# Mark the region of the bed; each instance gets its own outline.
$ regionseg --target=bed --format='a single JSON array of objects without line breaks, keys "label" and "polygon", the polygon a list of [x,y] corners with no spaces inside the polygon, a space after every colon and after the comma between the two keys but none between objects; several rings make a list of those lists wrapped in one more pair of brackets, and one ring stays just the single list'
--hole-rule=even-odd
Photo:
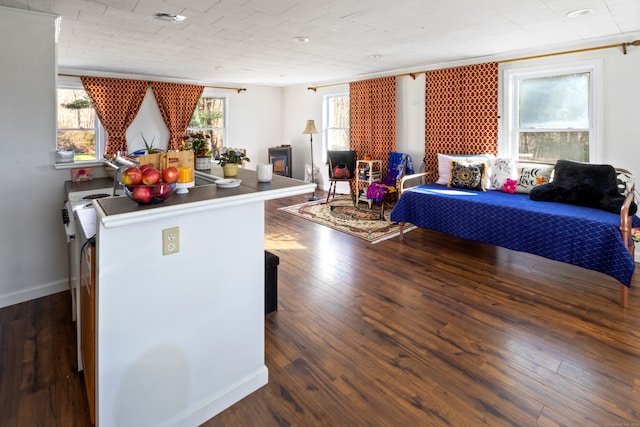
[{"label": "bed", "polygon": [[405,188],[405,183],[429,173],[421,173],[405,177],[401,184],[401,196],[391,212],[390,220],[401,224],[400,240],[403,240],[402,226],[406,223],[452,235],[464,239],[496,245],[517,251],[530,253],[603,273],[620,281],[620,306],[627,307],[628,291],[635,266],[633,254],[634,243],[631,237],[631,229],[640,225],[640,218],[626,214],[633,199],[633,193],[629,194],[620,214],[613,213],[598,209],[557,202],[543,202],[531,200],[528,194],[511,194],[500,191],[477,191],[449,188],[445,185],[433,183]]}]

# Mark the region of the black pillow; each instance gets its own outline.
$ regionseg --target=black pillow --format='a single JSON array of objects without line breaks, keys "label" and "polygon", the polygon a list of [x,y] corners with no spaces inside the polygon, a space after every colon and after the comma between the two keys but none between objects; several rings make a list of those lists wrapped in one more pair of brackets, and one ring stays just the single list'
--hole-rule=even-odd
[{"label": "black pillow", "polygon": [[[534,187],[530,193],[531,200],[561,202],[600,209],[619,214],[626,197],[620,194],[617,183],[617,175],[615,169],[610,165],[587,164],[565,160],[558,160],[554,168],[554,176],[552,182]],[[632,203],[629,214],[635,214],[637,207]]]}]

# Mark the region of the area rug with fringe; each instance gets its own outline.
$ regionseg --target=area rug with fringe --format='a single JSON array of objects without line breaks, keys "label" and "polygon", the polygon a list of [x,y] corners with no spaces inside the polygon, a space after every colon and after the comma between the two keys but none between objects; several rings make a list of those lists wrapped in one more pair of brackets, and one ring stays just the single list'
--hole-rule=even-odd
[{"label": "area rug with fringe", "polygon": [[[359,206],[354,206],[353,200],[347,196],[339,196],[327,203],[323,200],[316,201],[285,207],[279,209],[297,216],[374,243],[389,239],[399,235],[399,225],[389,221],[390,210],[385,210],[385,219],[380,218],[380,206],[376,205],[369,209],[368,204],[363,202],[359,203]],[[404,231],[405,233],[416,227],[405,223]]]}]

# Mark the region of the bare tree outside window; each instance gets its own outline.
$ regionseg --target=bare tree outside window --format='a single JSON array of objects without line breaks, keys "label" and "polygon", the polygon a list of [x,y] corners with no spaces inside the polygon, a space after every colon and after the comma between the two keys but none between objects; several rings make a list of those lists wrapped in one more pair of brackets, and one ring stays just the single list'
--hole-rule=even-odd
[{"label": "bare tree outside window", "polygon": [[349,97],[346,93],[340,95],[326,95],[323,102],[324,108],[324,143],[326,150],[350,150],[350,110]]},{"label": "bare tree outside window", "polygon": [[523,160],[550,163],[553,163],[560,159],[565,159],[580,162],[589,162],[589,131],[571,131],[565,132],[557,131],[555,132],[520,132],[518,135],[519,159]]},{"label": "bare tree outside window", "polygon": [[93,160],[97,159],[96,128],[98,124],[95,111],[89,98],[84,90],[68,89],[58,89],[57,149],[75,150],[75,161]]}]

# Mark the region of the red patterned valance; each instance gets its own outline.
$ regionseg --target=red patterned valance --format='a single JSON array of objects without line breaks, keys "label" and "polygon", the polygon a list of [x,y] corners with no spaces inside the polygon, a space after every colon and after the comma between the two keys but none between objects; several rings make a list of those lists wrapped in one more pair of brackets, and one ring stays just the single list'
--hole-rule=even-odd
[{"label": "red patterned valance", "polygon": [[455,68],[430,71],[426,73],[425,114],[425,140],[426,166],[427,170],[437,170],[437,153],[456,154],[477,154],[484,153],[497,154],[498,114],[498,63],[487,63]]},{"label": "red patterned valance", "polygon": [[105,150],[107,155],[115,155],[117,151],[127,151],[126,131],[135,118],[145,95],[148,85],[147,81],[82,76],[81,81],[107,134],[107,140]]}]

